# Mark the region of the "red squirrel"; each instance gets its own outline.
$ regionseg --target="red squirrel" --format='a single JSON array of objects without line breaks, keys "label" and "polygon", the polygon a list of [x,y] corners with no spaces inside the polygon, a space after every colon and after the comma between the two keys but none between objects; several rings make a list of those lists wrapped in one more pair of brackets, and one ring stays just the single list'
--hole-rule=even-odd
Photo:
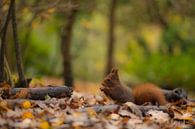
[{"label": "red squirrel", "polygon": [[135,87],[133,90],[134,102],[136,104],[141,105],[147,102],[149,102],[154,105],[156,104],[161,105],[165,105],[167,102],[163,93],[162,90],[153,84],[149,83],[145,83],[147,84],[144,84],[136,86]]},{"label": "red squirrel", "polygon": [[149,83],[136,86],[132,90],[128,87],[122,85],[119,79],[118,72],[118,70],[117,69],[113,69],[110,74],[108,74],[102,83],[102,87],[99,89],[102,91],[109,97],[117,102],[122,103],[126,102],[128,101],[133,102],[138,105],[141,105],[148,102],[154,105],[156,104],[161,105],[165,105],[167,102],[163,93],[161,89],[154,85]]}]

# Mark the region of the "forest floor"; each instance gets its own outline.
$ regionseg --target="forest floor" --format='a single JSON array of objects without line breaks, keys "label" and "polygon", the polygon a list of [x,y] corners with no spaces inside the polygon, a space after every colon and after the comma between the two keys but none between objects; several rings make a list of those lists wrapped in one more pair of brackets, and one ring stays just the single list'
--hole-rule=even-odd
[{"label": "forest floor", "polygon": [[[106,129],[185,129],[195,129],[195,104],[191,103],[185,104],[179,107],[175,105],[168,105],[164,107],[165,111],[158,110],[154,110],[158,108],[157,106],[153,109],[142,112],[136,105],[130,102],[123,104],[117,104],[103,95],[99,90],[100,84],[92,83],[88,82],[76,81],[75,86],[75,90],[70,98],[62,98],[60,99],[47,97],[46,100],[15,99],[1,99],[0,104],[0,128],[4,128],[6,129],[13,128],[28,129],[26,128],[53,129],[101,129],[99,128]],[[62,79],[50,78],[46,77],[41,81],[37,80],[33,80],[31,87],[35,84],[40,85],[62,85],[63,83]]]}]

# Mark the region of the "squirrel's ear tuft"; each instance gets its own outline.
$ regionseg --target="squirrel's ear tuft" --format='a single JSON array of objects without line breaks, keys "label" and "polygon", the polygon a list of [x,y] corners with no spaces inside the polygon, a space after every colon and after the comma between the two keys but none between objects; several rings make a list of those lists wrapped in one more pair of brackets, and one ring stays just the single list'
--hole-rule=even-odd
[{"label": "squirrel's ear tuft", "polygon": [[111,75],[112,79],[113,79],[116,80],[114,79],[118,80],[119,79],[118,70],[117,68],[112,68]]},{"label": "squirrel's ear tuft", "polygon": [[111,73],[118,73],[118,69],[116,68],[112,68]]}]

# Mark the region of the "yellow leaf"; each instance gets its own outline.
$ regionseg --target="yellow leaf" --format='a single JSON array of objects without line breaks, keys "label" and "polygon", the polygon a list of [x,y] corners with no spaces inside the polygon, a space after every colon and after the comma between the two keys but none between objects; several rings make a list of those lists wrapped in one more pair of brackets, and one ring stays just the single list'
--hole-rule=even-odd
[{"label": "yellow leaf", "polygon": [[193,110],[193,108],[191,107],[187,107],[187,111],[190,112],[194,111]]},{"label": "yellow leaf", "polygon": [[34,115],[30,112],[24,112],[22,118],[24,119],[28,118],[33,119],[34,117]]},{"label": "yellow leaf", "polygon": [[49,129],[50,127],[49,123],[46,121],[42,121],[39,126],[40,129]]},{"label": "yellow leaf", "polygon": [[25,101],[22,103],[22,107],[26,109],[30,108],[31,106],[31,105],[30,101]]},{"label": "yellow leaf", "polygon": [[181,127],[177,127],[174,129],[183,129]]},{"label": "yellow leaf", "polygon": [[180,120],[191,121],[194,119],[191,117],[185,117],[187,118],[183,118]]},{"label": "yellow leaf", "polygon": [[193,121],[193,118],[190,116],[186,117],[175,118],[178,120],[185,121]]},{"label": "yellow leaf", "polygon": [[90,108],[86,110],[88,111],[86,112],[90,115],[88,116],[94,116],[98,114],[93,110],[95,109]]}]

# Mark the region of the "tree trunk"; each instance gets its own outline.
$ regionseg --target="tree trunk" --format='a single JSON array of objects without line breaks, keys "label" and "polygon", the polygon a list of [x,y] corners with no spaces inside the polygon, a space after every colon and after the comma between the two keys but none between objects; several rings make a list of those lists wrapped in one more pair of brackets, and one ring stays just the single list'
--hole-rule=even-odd
[{"label": "tree trunk", "polygon": [[[2,38],[3,23],[2,25],[3,21],[3,17],[4,18],[3,14],[2,7],[0,7],[0,35]],[[3,75],[2,71],[3,72],[2,70],[4,69],[2,68],[0,68],[0,82],[2,82],[3,78],[2,74]],[[0,59],[1,59],[1,50],[2,52],[1,47],[2,43],[1,40],[2,40],[0,37]],[[0,67],[2,67],[3,60],[1,60],[0,61]],[[0,5],[4,4],[3,3],[3,1],[0,1]]]},{"label": "tree trunk", "polygon": [[[1,6],[0,9],[0,35],[2,32],[1,33],[3,25],[2,22],[3,24],[4,14]],[[0,1],[0,5],[4,4],[3,3],[3,1]]]},{"label": "tree trunk", "polygon": [[108,75],[106,74],[110,73],[111,70],[114,65],[114,50],[115,38],[114,34],[115,28],[115,18],[116,4],[117,0],[111,0],[109,11],[110,15],[109,13],[109,24],[108,39],[107,54],[107,61],[105,74]]},{"label": "tree trunk", "polygon": [[5,56],[6,42],[6,35],[9,22],[10,18],[11,18],[11,14],[14,2],[13,4],[13,1],[11,1],[8,12],[4,25],[2,25],[0,35],[1,33],[1,40],[0,55],[0,82],[6,81],[5,80],[5,74],[4,70],[5,66],[5,58],[4,60]]},{"label": "tree trunk", "polygon": [[16,22],[15,7],[15,0],[11,0],[12,3],[13,1],[12,16],[12,23],[13,31],[13,35],[15,46],[16,61],[18,73],[19,79],[20,85],[21,83],[20,87],[27,87],[27,84],[24,74],[22,62],[21,53],[20,46],[18,38],[17,24]]},{"label": "tree trunk", "polygon": [[72,69],[72,65],[71,48],[71,41],[72,37],[73,25],[74,25],[77,12],[77,9],[73,8],[74,9],[70,9],[70,10],[66,16],[66,24],[64,24],[63,29],[61,35],[61,43],[63,59],[63,70],[64,68],[63,72],[64,80],[65,85],[72,87],[73,85],[73,80]]}]

